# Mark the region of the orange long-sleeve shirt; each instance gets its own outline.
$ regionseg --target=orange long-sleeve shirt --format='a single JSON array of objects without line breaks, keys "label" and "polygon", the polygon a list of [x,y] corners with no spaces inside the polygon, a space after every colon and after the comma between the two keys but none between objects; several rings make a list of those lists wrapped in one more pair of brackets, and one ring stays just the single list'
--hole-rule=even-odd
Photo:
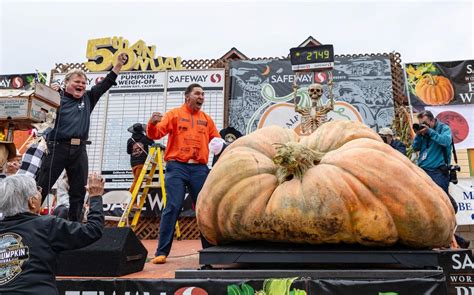
[{"label": "orange long-sleeve shirt", "polygon": [[168,134],[168,140],[165,155],[165,161],[174,160],[181,162],[186,162],[193,160],[203,164],[208,164],[209,149],[208,145],[211,140],[216,137],[220,137],[212,118],[204,112],[200,111],[192,113],[190,108],[185,103],[181,107],[170,110],[164,116],[160,122],[154,124],[149,121],[147,125],[147,134],[150,139],[159,139]]}]

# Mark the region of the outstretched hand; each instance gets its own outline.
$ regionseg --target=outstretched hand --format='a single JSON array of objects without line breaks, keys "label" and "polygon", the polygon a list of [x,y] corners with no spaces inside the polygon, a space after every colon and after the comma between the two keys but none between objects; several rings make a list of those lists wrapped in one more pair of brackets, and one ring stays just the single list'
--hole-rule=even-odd
[{"label": "outstretched hand", "polygon": [[94,197],[103,195],[104,191],[104,180],[101,175],[96,172],[89,174],[88,180],[88,183],[86,187],[87,192],[88,192],[90,197]]},{"label": "outstretched hand", "polygon": [[117,62],[113,68],[112,67],[112,71],[116,73],[118,75],[120,71],[121,70],[123,65],[128,61],[128,55],[125,53],[123,52],[119,54],[117,58]]},{"label": "outstretched hand", "polygon": [[50,88],[51,88],[56,91],[60,91],[61,88],[59,83],[55,82],[54,82],[50,84]]},{"label": "outstretched hand", "polygon": [[159,112],[153,112],[151,117],[150,120],[152,124],[155,124],[161,121],[162,117],[163,117],[161,113]]},{"label": "outstretched hand", "polygon": [[128,55],[126,53],[122,52],[123,53],[120,53],[117,59],[117,65],[118,63],[121,67],[122,66],[126,63],[128,59]]}]

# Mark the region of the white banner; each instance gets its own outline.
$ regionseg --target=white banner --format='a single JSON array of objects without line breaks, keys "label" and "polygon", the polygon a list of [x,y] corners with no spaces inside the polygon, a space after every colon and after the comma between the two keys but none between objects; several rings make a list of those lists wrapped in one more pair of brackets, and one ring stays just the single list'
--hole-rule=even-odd
[{"label": "white banner", "polygon": [[459,179],[459,183],[455,185],[451,183],[450,186],[450,194],[455,200],[458,206],[458,211],[456,215],[457,223],[459,225],[465,225],[474,224],[474,178],[469,178],[465,179]]},{"label": "white banner", "polygon": [[474,148],[474,104],[467,104],[465,105],[455,105],[435,106],[425,107],[425,109],[431,111],[436,118],[450,126],[453,136],[456,149],[463,149]]},{"label": "white banner", "polygon": [[[164,113],[173,108],[181,106],[184,102],[184,89],[192,83],[198,83],[205,89],[205,102],[202,110],[212,117],[219,131],[224,125],[224,81],[225,69],[213,69],[211,70],[192,70],[153,72],[121,72],[117,79],[117,85],[112,87],[108,93],[101,98],[92,113],[89,137],[93,144],[87,146],[89,160],[89,171],[100,171],[106,180],[105,189],[128,189],[133,179],[130,164],[130,156],[127,152],[127,141],[132,134],[126,130],[135,123],[141,123],[146,124],[151,115],[155,110]],[[87,73],[87,90],[103,79],[109,72]],[[53,80],[61,83],[64,79],[65,74],[55,74]],[[159,141],[166,145],[166,137]],[[209,161],[212,163],[212,156]]]},{"label": "white banner", "polygon": [[[112,86],[111,90],[113,91],[131,89],[163,89],[164,85],[166,72],[121,72],[118,76],[116,81],[117,85]],[[90,90],[92,86],[96,85],[99,82],[104,79],[109,72],[96,72],[92,73],[86,73],[87,77],[87,90]],[[64,80],[65,74],[61,73],[62,74],[54,74],[54,78],[53,81],[62,84]]]}]

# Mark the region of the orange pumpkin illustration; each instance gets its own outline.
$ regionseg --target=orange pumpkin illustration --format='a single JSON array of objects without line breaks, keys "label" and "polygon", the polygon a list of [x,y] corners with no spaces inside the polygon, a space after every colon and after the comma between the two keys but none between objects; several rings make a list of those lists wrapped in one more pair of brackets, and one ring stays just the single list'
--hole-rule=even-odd
[{"label": "orange pumpkin illustration", "polygon": [[453,99],[454,95],[454,90],[450,80],[442,76],[426,74],[417,82],[415,89],[416,94],[425,104],[432,105],[446,105]]}]

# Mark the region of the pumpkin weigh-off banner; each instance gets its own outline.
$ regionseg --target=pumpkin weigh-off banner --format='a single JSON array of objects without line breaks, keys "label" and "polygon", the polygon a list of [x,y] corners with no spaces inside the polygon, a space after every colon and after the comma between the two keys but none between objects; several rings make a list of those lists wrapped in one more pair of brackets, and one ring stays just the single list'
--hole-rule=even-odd
[{"label": "pumpkin weigh-off banner", "polygon": [[433,62],[413,63],[405,64],[405,71],[408,94],[411,104],[416,107],[443,105],[459,105],[474,104],[474,60],[465,60],[463,61],[439,62]]}]

